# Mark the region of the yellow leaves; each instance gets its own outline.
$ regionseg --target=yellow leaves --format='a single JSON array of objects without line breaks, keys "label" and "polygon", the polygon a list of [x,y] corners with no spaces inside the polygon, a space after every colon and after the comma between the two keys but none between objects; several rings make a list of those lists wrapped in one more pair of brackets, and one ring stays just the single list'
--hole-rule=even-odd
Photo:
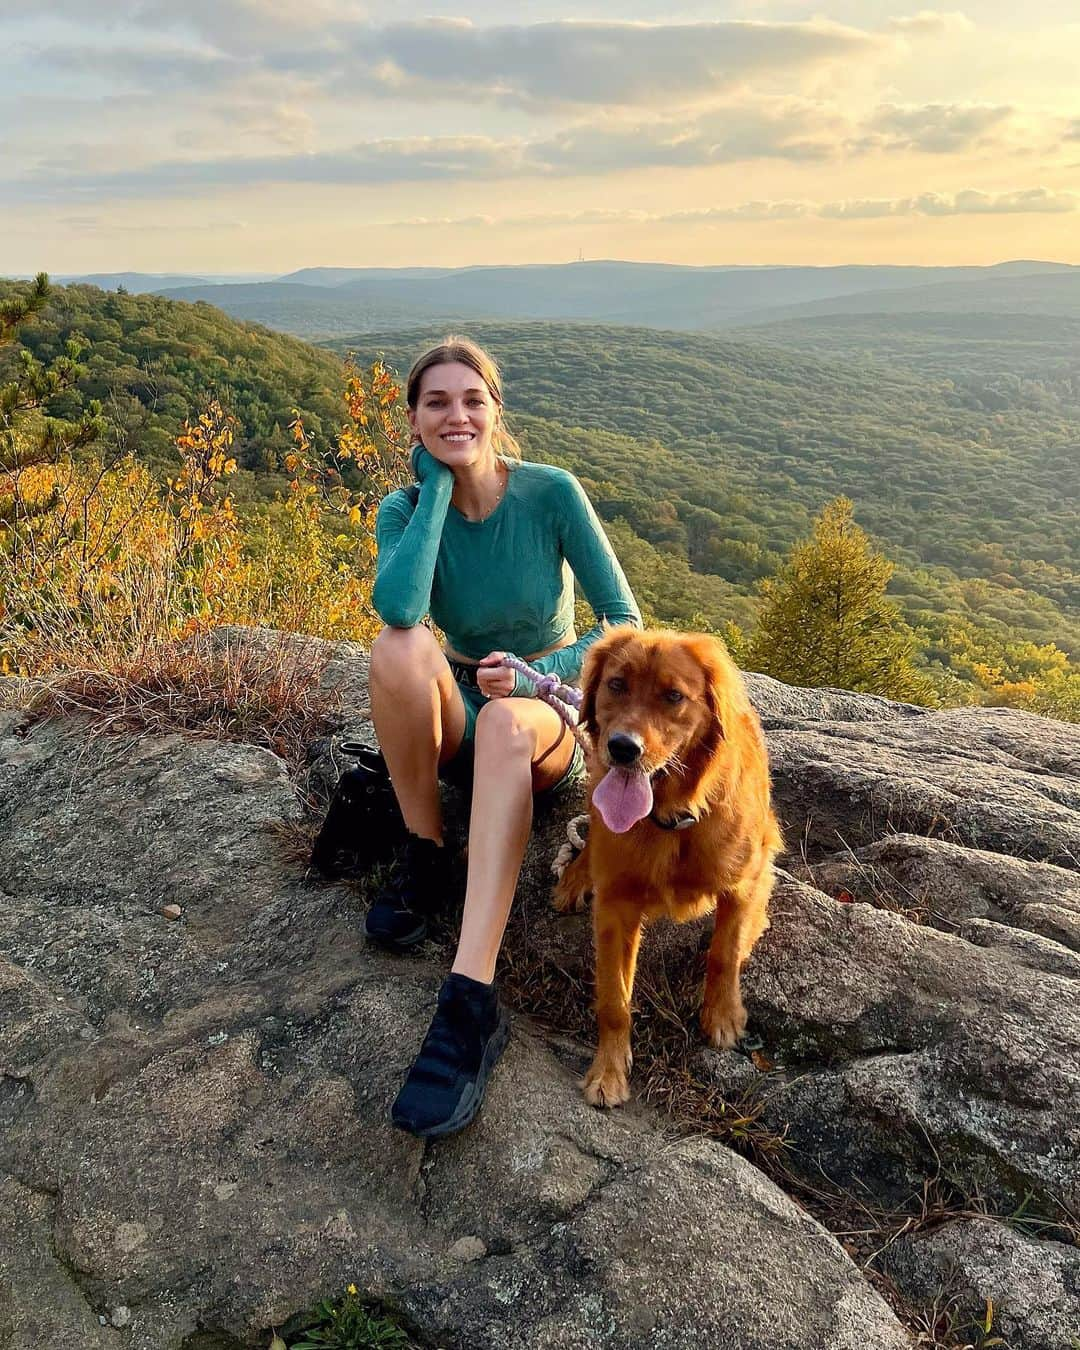
[{"label": "yellow leaves", "polygon": [[11,622],[0,613],[0,670],[43,670],[60,661],[107,663],[160,637],[188,636],[220,623],[266,624],[287,630],[371,642],[381,626],[371,604],[376,505],[385,494],[411,477],[399,437],[404,423],[392,378],[357,371],[346,402],[351,414],[364,412],[366,427],[352,416],[335,446],[315,446],[298,412],[289,428],[292,443],[282,461],[291,478],[288,491],[276,503],[240,509],[226,486],[239,467],[232,449],[237,423],[214,401],[185,423],[176,441],[178,464],[164,484],[130,457],[109,468],[93,462],[27,470],[23,486],[40,494],[44,509],[31,523],[33,565],[24,563],[16,581],[0,575],[0,588],[11,614],[37,613],[43,596],[56,623],[48,633],[21,621],[15,643],[7,641]]}]

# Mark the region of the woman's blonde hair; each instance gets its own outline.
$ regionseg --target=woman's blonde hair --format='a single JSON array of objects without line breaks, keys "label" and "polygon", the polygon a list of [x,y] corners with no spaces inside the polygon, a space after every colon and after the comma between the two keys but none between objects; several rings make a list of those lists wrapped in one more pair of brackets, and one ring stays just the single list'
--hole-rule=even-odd
[{"label": "woman's blonde hair", "polygon": [[426,371],[435,366],[448,363],[461,363],[473,369],[483,380],[500,413],[492,438],[492,445],[497,455],[521,461],[522,451],[514,436],[506,427],[501,374],[495,360],[479,345],[467,337],[452,334],[445,337],[440,343],[424,352],[414,363],[409,372],[406,385],[406,401],[409,408],[415,410],[419,396],[421,380]]}]

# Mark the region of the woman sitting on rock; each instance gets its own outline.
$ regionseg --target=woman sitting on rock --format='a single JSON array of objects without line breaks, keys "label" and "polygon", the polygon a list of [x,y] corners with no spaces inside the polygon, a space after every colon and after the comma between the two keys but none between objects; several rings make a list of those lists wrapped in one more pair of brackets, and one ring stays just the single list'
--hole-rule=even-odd
[{"label": "woman sitting on rock", "polygon": [[[379,506],[374,604],[385,624],[370,652],[370,696],[373,721],[408,833],[403,860],[368,912],[365,931],[371,940],[400,953],[426,937],[428,917],[444,898],[447,881],[439,776],[472,786],[466,896],[460,937],[451,972],[441,989],[433,1022],[391,1113],[396,1125],[419,1136],[447,1135],[467,1126],[479,1109],[488,1075],[507,1041],[509,1028],[492,981],[531,825],[534,794],[556,794],[584,778],[582,753],[570,731],[527,679],[501,663],[505,654],[520,655],[539,671],[569,682],[579,674],[586,649],[601,635],[599,625],[579,638],[574,634],[574,572],[599,622],[640,624],[640,614],[594,510],[573,474],[552,466],[525,462],[504,423],[500,376],[493,359],[467,338],[451,337],[421,356],[408,376],[406,396],[418,487],[391,492]],[[421,621],[429,613],[446,636],[445,651]]]}]

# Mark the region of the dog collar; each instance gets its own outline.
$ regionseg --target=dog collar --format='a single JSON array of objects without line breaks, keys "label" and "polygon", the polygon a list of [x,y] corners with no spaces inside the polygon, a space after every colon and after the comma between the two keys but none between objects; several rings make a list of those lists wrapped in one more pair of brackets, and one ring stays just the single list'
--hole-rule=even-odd
[{"label": "dog collar", "polygon": [[685,830],[698,823],[699,817],[687,812],[680,813],[669,820],[662,820],[657,817],[654,812],[650,812],[648,819],[655,825],[663,830],[672,831]]}]

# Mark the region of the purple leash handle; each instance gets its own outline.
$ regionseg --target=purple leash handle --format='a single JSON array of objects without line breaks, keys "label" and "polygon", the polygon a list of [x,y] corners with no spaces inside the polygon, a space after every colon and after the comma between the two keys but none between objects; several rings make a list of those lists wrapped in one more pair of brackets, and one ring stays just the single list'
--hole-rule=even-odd
[{"label": "purple leash handle", "polygon": [[503,657],[502,664],[522,674],[534,684],[536,695],[554,708],[564,722],[571,730],[582,749],[588,756],[591,752],[591,747],[578,723],[577,711],[583,700],[582,692],[564,684],[553,674],[543,675],[518,657],[508,655]]}]

